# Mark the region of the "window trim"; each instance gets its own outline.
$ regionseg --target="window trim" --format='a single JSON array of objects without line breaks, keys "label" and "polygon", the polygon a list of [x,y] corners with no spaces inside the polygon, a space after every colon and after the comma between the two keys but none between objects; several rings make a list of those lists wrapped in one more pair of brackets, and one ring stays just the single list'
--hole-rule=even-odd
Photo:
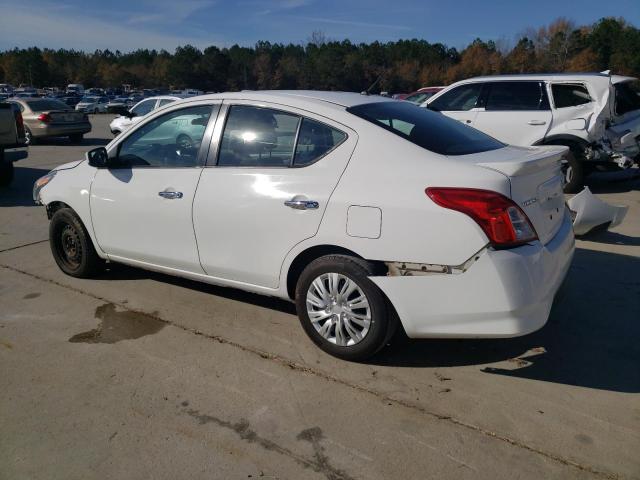
[{"label": "window trim", "polygon": [[[549,101],[549,96],[547,91],[545,82],[540,80],[498,80],[494,81],[488,81],[483,84],[483,99],[482,103],[485,112],[538,112],[551,111],[551,104]],[[487,108],[490,95],[494,84],[498,83],[537,83],[540,91],[540,96],[537,109],[493,109]],[[546,97],[548,108],[541,108]]]},{"label": "window trim", "polygon": [[[591,92],[588,87],[586,83],[578,81],[568,81],[564,82],[558,81],[550,81],[549,84],[549,93],[552,100],[553,104],[552,108],[558,110],[568,108],[572,108],[581,107],[590,103],[595,102]],[[566,86],[569,85],[578,86],[582,86],[586,90],[590,97],[590,101],[588,102],[577,105],[572,105],[561,107],[556,106],[555,96],[553,90],[554,85]]]},{"label": "window trim", "polygon": [[[119,170],[128,168],[131,169],[166,169],[164,170],[202,168],[206,166],[206,163],[210,149],[212,133],[218,121],[223,105],[221,100],[195,100],[191,102],[180,103],[176,105],[171,105],[158,111],[158,109],[151,111],[145,121],[135,124],[116,138],[117,142],[107,146],[108,155],[111,159],[115,152],[115,157],[119,157],[122,144],[134,133],[142,127],[162,116],[169,114],[173,111],[202,106],[208,106],[212,112],[204,132],[197,158],[197,165],[193,166],[185,166],[163,167],[148,165],[129,166],[113,168]],[[214,115],[213,109],[217,106],[217,113]]]},{"label": "window trim", "polygon": [[[304,114],[296,111],[289,110],[285,110],[286,106],[277,104],[273,106],[269,104],[243,100],[233,100],[229,101],[224,101],[220,109],[213,134],[211,140],[211,146],[203,168],[231,168],[254,169],[278,169],[305,168],[313,165],[331,153],[348,140],[349,134],[345,131],[329,124]],[[218,165],[221,143],[224,132],[229,116],[229,112],[233,106],[245,106],[273,110],[290,115],[295,115],[300,119],[298,125],[294,141],[292,158],[288,166],[257,166],[249,165],[245,166],[237,165]],[[304,119],[317,122],[330,128],[341,132],[344,136],[343,140],[337,144],[331,149],[319,156],[312,162],[302,165],[295,165],[295,156],[300,132]]]}]

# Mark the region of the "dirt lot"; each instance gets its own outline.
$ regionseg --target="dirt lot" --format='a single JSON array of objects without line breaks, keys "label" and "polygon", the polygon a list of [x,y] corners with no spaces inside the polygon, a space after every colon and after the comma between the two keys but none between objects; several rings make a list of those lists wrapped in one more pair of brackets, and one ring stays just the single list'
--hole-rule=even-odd
[{"label": "dirt lot", "polygon": [[259,477],[285,479],[386,479],[640,478],[640,178],[632,172],[594,176],[590,182],[593,191],[606,201],[630,205],[629,217],[614,231],[578,241],[576,255],[562,297],[556,302],[549,323],[539,332],[519,339],[472,341],[445,340],[411,341],[401,339],[368,364],[345,363],[325,355],[305,338],[291,304],[224,288],[219,288],[120,266],[96,280],[77,280],[63,275],[54,264],[47,241],[47,219],[43,208],[32,205],[32,182],[58,164],[77,159],[93,145],[104,145],[110,138],[107,116],[92,117],[94,130],[79,147],[62,140],[31,147],[28,158],[17,163],[15,185],[0,192],[0,479],[235,479]]}]

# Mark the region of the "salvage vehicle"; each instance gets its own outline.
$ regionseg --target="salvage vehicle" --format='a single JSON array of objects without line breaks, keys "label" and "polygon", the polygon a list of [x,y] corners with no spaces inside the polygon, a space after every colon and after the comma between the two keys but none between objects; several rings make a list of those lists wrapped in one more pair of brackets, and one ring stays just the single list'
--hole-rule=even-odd
[{"label": "salvage vehicle", "polygon": [[552,74],[506,75],[473,78],[455,83],[427,100],[423,105],[476,128],[508,144],[525,146],[538,145],[566,145],[569,149],[563,163],[566,193],[580,192],[587,174],[596,170],[613,170],[629,168],[640,160],[640,88],[637,79],[603,73],[593,74]]},{"label": "salvage vehicle", "polygon": [[400,322],[408,337],[514,337],[537,330],[546,323],[555,294],[569,269],[574,249],[571,217],[563,199],[560,161],[567,147],[512,147],[436,112],[380,96],[336,92],[272,91],[204,95],[177,101],[155,111],[104,146],[89,151],[84,159],[63,165],[36,181],[33,193],[35,202],[46,206],[53,258],[65,274],[83,278],[99,274],[107,262],[116,262],[294,301],[303,330],[321,349],[342,359],[363,360],[387,344]]},{"label": "salvage vehicle", "polygon": [[182,97],[174,96],[157,96],[144,99],[135,105],[127,112],[115,118],[110,124],[110,129],[113,135],[118,135],[132,125],[138,122],[148,114],[156,109],[180,99]]},{"label": "salvage vehicle", "polygon": [[42,98],[23,98],[19,99],[13,98],[8,101],[14,104],[20,109],[24,123],[26,144],[30,145],[40,139],[55,137],[68,137],[72,143],[81,143],[84,134],[91,131],[91,125],[86,115],[80,112],[76,112],[66,104],[58,100]]},{"label": "salvage vehicle", "polygon": [[13,159],[10,159],[5,153],[5,149],[22,147],[26,145],[25,130],[22,116],[19,108],[14,104],[4,102],[0,102],[0,186],[3,187],[10,185],[14,176],[14,170]]}]

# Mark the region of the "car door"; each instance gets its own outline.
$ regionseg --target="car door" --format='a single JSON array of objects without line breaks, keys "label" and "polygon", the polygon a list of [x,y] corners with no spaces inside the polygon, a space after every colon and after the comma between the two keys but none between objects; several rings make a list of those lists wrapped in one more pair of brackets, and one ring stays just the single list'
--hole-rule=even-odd
[{"label": "car door", "polygon": [[543,139],[551,124],[552,117],[545,83],[540,81],[499,81],[486,84],[484,95],[484,109],[477,114],[474,127],[507,144],[522,146],[529,146]]},{"label": "car door", "polygon": [[[191,272],[203,273],[199,260],[192,220],[192,205],[196,188],[209,145],[210,131],[205,135],[207,125],[211,124],[211,131],[220,106],[211,102],[197,102],[188,106],[180,105],[160,115],[149,118],[126,134],[109,152],[111,168],[98,170],[91,186],[90,202],[93,225],[99,247],[115,260],[138,262]],[[180,141],[182,135],[189,135],[191,141],[188,146]]]},{"label": "car door", "polygon": [[439,111],[445,115],[460,121],[473,127],[478,113],[482,108],[482,92],[483,84],[479,82],[475,82],[458,86],[450,90],[445,92],[432,100],[427,101],[426,107],[433,110]]},{"label": "car door", "polygon": [[270,288],[277,288],[281,266],[286,255],[296,244],[315,235],[330,197],[349,160],[357,141],[355,132],[328,119],[290,108],[261,106],[238,101],[223,107],[226,116],[224,124],[219,120],[214,137],[215,147],[211,148],[207,165],[202,174],[194,203],[194,224],[202,265],[206,273],[214,277]]}]

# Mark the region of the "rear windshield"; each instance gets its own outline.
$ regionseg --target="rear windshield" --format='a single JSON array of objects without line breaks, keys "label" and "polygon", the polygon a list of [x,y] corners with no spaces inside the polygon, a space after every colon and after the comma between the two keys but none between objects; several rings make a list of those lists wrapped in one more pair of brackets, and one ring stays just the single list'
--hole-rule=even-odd
[{"label": "rear windshield", "polygon": [[30,109],[35,112],[54,110],[69,110],[69,106],[66,104],[57,100],[49,99],[39,99],[37,100],[32,100],[27,102]]},{"label": "rear windshield", "polygon": [[447,117],[440,113],[416,106],[407,102],[395,101],[393,102],[378,102],[351,107],[346,110],[419,146],[436,153],[444,155],[465,155],[499,149],[506,145],[475,129]]},{"label": "rear windshield", "polygon": [[615,84],[615,91],[616,93],[615,104],[616,115],[623,115],[631,111],[640,110],[640,81],[633,81]]}]

